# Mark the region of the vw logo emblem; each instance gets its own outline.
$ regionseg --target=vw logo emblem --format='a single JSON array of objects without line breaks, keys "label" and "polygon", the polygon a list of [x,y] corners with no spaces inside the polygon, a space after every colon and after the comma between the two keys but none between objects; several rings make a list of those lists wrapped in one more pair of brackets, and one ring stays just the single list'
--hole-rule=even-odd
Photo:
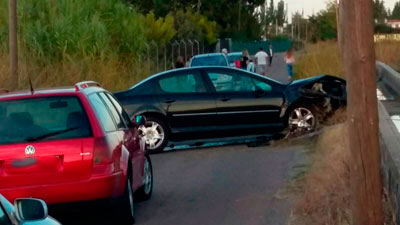
[{"label": "vw logo emblem", "polygon": [[26,147],[25,150],[25,154],[27,155],[31,155],[35,154],[35,150],[34,146],[30,145]]}]

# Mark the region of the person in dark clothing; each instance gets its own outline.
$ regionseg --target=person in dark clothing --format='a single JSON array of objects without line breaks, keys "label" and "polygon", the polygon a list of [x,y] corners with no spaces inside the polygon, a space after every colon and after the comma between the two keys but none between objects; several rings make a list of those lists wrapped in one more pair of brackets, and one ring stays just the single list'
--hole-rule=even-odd
[{"label": "person in dark clothing", "polygon": [[270,45],[268,51],[267,52],[269,59],[269,66],[273,65],[272,64],[273,57],[274,53],[273,51],[273,47],[274,46]]},{"label": "person in dark clothing", "polygon": [[242,51],[242,57],[240,65],[241,65],[241,69],[247,70],[247,66],[249,63],[249,54],[247,50],[248,49],[246,49]]},{"label": "person in dark clothing", "polygon": [[179,56],[177,59],[177,60],[175,64],[175,69],[182,68],[186,67],[185,66],[184,59],[182,56]]}]

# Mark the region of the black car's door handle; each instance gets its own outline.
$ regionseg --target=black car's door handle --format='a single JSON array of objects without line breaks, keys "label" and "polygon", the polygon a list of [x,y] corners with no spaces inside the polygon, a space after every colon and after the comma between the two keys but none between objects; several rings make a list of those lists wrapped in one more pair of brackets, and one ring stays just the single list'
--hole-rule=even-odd
[{"label": "black car's door handle", "polygon": [[174,102],[177,100],[173,99],[167,99],[163,102],[169,104]]},{"label": "black car's door handle", "polygon": [[232,99],[227,97],[225,98],[220,99],[220,101],[225,102],[230,100]]}]

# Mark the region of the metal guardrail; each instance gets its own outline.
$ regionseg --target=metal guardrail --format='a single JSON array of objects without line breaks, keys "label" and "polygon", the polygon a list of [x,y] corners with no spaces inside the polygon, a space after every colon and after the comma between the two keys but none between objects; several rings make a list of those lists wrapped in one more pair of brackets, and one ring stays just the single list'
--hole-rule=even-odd
[{"label": "metal guardrail", "polygon": [[383,63],[378,61],[376,64],[377,74],[377,80],[382,82],[389,87],[399,95],[400,95],[400,73],[399,73],[389,66]]}]

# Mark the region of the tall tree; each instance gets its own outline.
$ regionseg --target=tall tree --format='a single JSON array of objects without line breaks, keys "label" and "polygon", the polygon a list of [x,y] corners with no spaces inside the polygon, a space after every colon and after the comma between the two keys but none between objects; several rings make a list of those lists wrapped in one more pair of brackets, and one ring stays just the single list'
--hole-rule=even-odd
[{"label": "tall tree", "polygon": [[282,0],[280,0],[278,3],[277,9],[276,12],[276,19],[278,20],[278,24],[279,26],[283,26],[283,23],[284,25],[286,19],[285,2]]},{"label": "tall tree", "polygon": [[374,0],[373,3],[373,16],[375,21],[379,24],[383,24],[385,19],[387,18],[387,12],[385,7],[384,0]]},{"label": "tall tree", "polygon": [[393,19],[400,19],[400,1],[399,1],[397,2],[396,2],[392,12],[391,17]]},{"label": "tall tree", "polygon": [[275,11],[275,9],[274,0],[270,0],[270,4],[268,10],[268,24],[275,23],[276,16]]},{"label": "tall tree", "polygon": [[329,3],[326,9],[321,11],[309,19],[310,29],[310,35],[312,40],[315,41],[322,40],[333,39],[337,37],[337,29],[336,10],[336,6],[333,4]]}]

